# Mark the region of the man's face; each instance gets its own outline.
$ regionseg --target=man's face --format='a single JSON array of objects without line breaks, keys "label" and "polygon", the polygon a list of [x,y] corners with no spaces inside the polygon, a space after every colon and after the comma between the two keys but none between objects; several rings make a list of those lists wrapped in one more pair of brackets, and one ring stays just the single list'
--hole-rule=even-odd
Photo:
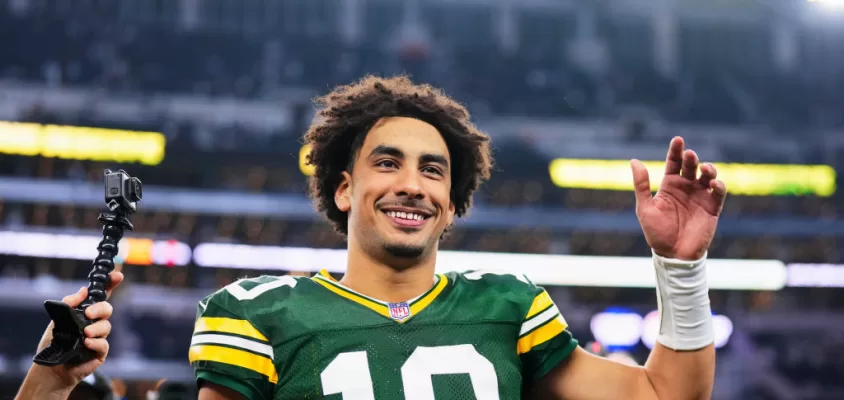
[{"label": "man's face", "polygon": [[349,213],[349,236],[359,244],[365,252],[376,257],[385,256],[395,259],[415,259],[433,253],[445,228],[453,222],[454,206],[450,200],[451,181],[450,176],[451,159],[445,142],[436,127],[417,119],[402,117],[391,117],[380,120],[368,133],[355,159],[351,175],[344,173],[344,178],[335,195],[335,201],[339,209]]}]

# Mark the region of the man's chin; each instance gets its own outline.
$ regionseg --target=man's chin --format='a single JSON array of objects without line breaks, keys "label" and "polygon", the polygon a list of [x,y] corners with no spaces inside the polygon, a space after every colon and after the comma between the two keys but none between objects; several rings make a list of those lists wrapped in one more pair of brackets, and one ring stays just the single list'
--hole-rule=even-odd
[{"label": "man's chin", "polygon": [[425,254],[425,247],[422,245],[402,243],[391,243],[384,246],[384,250],[389,256],[402,259],[416,259]]}]

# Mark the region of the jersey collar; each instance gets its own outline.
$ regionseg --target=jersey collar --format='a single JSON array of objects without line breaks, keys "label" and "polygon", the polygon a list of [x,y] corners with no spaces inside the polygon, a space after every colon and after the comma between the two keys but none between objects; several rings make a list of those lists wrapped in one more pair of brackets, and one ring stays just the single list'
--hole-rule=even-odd
[{"label": "jersey collar", "polygon": [[434,301],[448,284],[448,278],[442,274],[435,274],[437,280],[433,286],[426,292],[420,296],[406,302],[394,303],[385,302],[359,293],[343,285],[332,277],[327,271],[323,269],[311,279],[315,282],[319,284],[335,294],[366,307],[384,317],[399,323],[405,323],[423,310]]}]

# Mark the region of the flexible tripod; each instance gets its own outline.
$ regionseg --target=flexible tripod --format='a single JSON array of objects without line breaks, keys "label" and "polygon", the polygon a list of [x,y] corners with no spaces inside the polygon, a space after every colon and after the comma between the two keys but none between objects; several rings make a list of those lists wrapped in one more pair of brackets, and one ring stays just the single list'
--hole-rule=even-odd
[{"label": "flexible tripod", "polygon": [[142,182],[137,178],[130,177],[123,169],[115,172],[105,169],[105,201],[109,211],[100,214],[98,219],[103,225],[103,237],[97,248],[99,252],[93,262],[93,268],[88,276],[88,296],[75,310],[62,301],[48,300],[44,305],[47,313],[55,325],[52,330],[53,338],[51,344],[36,355],[33,360],[37,364],[48,366],[67,364],[76,365],[86,362],[93,357],[93,353],[84,346],[85,335],[82,329],[94,322],[85,316],[85,311],[89,306],[107,299],[106,290],[110,283],[109,273],[114,270],[114,259],[118,252],[118,244],[126,230],[133,230],[133,226],[127,217],[137,211],[137,204],[142,198]]}]

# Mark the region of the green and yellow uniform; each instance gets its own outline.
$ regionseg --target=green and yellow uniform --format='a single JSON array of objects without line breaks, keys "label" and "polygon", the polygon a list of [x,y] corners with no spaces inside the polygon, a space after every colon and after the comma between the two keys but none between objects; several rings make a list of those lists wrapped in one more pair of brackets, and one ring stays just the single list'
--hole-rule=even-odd
[{"label": "green and yellow uniform", "polygon": [[545,290],[536,286],[522,275],[473,272],[436,274],[436,282],[428,292],[406,303],[390,304],[357,293],[343,286],[324,272],[312,278],[265,276],[237,281],[200,301],[189,357],[198,380],[211,382],[234,389],[250,399],[278,400],[330,398],[348,400],[519,399],[525,389],[571,354],[577,343],[566,329],[566,322]]}]

